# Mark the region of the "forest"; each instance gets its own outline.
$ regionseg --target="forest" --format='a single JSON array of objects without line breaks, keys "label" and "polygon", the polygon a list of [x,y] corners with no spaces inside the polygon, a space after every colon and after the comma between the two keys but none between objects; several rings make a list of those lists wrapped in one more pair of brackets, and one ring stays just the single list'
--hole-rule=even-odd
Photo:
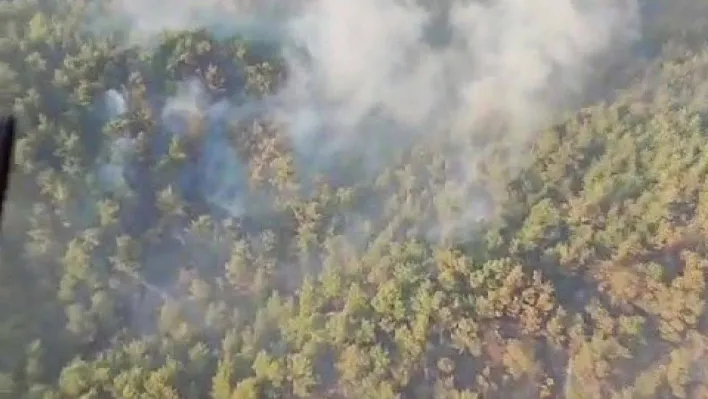
[{"label": "forest", "polygon": [[[0,0],[0,113],[13,113],[19,121],[13,173],[0,236],[0,398],[26,399],[490,398],[708,398],[708,90],[708,3],[701,0],[612,0],[476,1],[419,1],[422,13],[391,0],[305,1],[263,12],[269,1],[203,0],[204,18],[179,13],[182,2],[123,0]],[[430,13],[438,18],[424,39],[409,27]],[[297,4],[311,11],[296,24],[276,23]]]}]

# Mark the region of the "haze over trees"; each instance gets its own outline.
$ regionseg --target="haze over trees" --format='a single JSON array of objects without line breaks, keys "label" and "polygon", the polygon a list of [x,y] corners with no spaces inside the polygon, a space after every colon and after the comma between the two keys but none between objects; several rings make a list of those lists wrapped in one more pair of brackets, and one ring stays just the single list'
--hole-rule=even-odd
[{"label": "haze over trees", "polygon": [[[708,254],[708,135],[708,6],[699,0],[641,1],[635,38],[588,23],[606,21],[605,7],[574,14],[563,0],[503,6],[483,15],[504,17],[546,15],[540,3],[553,4],[586,25],[566,32],[576,42],[557,47],[550,83],[522,69],[499,70],[495,81],[464,99],[451,95],[462,78],[477,76],[459,62],[481,67],[480,52],[449,52],[442,61],[425,62],[427,53],[404,27],[416,19],[383,1],[362,1],[346,12],[364,16],[366,10],[386,12],[361,31],[342,27],[347,18],[316,26],[334,36],[308,48],[283,51],[285,34],[263,23],[193,25],[174,5],[148,15],[138,1],[2,0],[0,10],[0,111],[13,111],[21,121],[14,173],[0,242],[0,397],[50,399],[129,398],[708,398],[708,310],[706,306]],[[516,49],[526,68],[546,66],[535,53],[500,45],[494,65],[514,65]],[[393,43],[403,43],[411,64],[428,66],[400,76]],[[131,32],[109,23],[113,5],[122,3],[135,26]],[[230,17],[260,5],[225,2],[219,3]],[[457,43],[432,28],[430,47]],[[592,57],[596,71],[575,62],[571,49]],[[540,35],[527,42],[545,50]],[[547,19],[528,22],[540,30]],[[443,11],[441,20],[458,21]],[[364,47],[371,59],[358,57]]]}]

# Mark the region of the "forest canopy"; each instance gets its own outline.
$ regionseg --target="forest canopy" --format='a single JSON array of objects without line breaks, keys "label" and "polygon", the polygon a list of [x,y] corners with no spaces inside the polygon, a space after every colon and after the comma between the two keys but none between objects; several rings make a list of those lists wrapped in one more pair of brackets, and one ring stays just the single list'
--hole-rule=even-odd
[{"label": "forest canopy", "polygon": [[0,237],[0,397],[50,399],[129,398],[700,398],[708,396],[708,313],[707,309],[708,159],[704,118],[708,118],[708,6],[699,0],[493,1],[398,2],[389,0],[283,2],[119,0],[0,0],[0,111],[14,113],[20,122],[14,169]]}]

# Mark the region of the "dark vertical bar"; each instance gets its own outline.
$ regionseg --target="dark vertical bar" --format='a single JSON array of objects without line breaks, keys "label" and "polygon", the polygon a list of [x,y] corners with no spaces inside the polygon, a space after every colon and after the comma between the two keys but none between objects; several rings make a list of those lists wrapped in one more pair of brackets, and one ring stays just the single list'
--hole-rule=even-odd
[{"label": "dark vertical bar", "polygon": [[0,190],[0,226],[1,226],[7,190],[9,185],[9,177],[11,168],[12,158],[15,136],[15,118],[11,116],[0,118],[0,121]]}]

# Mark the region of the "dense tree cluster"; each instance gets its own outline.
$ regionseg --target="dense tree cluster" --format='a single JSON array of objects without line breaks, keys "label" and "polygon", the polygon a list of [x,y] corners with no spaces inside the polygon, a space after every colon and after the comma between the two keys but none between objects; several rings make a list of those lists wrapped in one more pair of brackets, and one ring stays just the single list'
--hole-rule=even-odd
[{"label": "dense tree cluster", "polygon": [[[508,173],[501,157],[490,157],[481,168],[486,191],[498,206],[464,243],[426,240],[415,220],[447,218],[455,201],[430,184],[443,176],[445,160],[425,146],[411,149],[402,161],[369,180],[350,183],[344,170],[338,182],[301,179],[286,137],[266,116],[226,128],[229,144],[247,164],[247,184],[270,197],[274,210],[261,218],[229,217],[214,211],[203,197],[179,187],[179,171],[204,149],[204,115],[187,116],[188,134],[165,143],[165,152],[152,151],[161,138],[156,93],[174,93],[179,82],[196,78],[214,99],[240,90],[256,98],[275,89],[284,77],[280,61],[265,48],[239,39],[217,40],[204,31],[166,33],[159,45],[146,49],[125,48],[118,37],[92,35],[81,23],[88,2],[0,1],[0,110],[16,112],[22,127],[0,251],[0,396],[11,398],[391,398],[401,397],[478,398],[554,397],[597,398],[708,398],[708,310],[706,306],[708,259],[708,154],[705,149],[708,112],[708,49],[703,38],[708,9],[701,1],[682,0],[644,28],[654,51],[622,93],[538,134],[531,146],[532,161],[518,173]],[[96,165],[112,157],[108,148],[126,131],[138,149],[121,190],[102,187]],[[125,93],[128,111],[103,126],[98,106],[110,88]],[[379,208],[374,219],[365,217],[371,206]]]}]

